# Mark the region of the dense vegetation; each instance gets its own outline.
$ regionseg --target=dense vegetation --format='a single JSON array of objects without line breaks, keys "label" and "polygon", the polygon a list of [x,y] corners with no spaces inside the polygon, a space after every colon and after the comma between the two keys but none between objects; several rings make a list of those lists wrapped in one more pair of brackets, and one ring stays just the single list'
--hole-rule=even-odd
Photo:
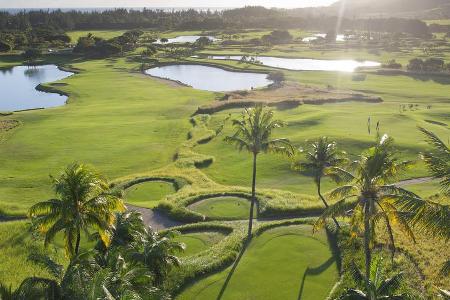
[{"label": "dense vegetation", "polygon": [[[293,10],[286,10],[268,9],[261,7],[246,7],[246,8],[218,11],[199,11],[195,10],[169,11],[145,9],[141,11],[137,10],[116,9],[99,12],[90,12],[72,11],[68,12],[56,11],[43,11],[21,12],[12,15],[6,12],[0,12],[0,30],[25,31],[39,27],[62,31],[86,29],[128,29],[143,28],[168,29],[181,29],[185,30],[202,29],[208,30],[230,28],[300,28],[320,30],[328,30],[334,28],[337,22],[337,16],[312,16],[301,11]],[[367,30],[389,32],[404,32],[414,34],[418,36],[424,36],[428,34],[427,24],[419,20],[397,19],[357,19],[347,18],[342,21],[341,30]],[[52,35],[56,38],[61,38],[57,35]]]}]

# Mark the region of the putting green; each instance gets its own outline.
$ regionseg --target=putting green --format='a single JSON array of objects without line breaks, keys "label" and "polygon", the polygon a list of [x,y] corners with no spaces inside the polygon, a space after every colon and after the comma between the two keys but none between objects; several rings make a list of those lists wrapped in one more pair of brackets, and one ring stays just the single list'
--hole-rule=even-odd
[{"label": "putting green", "polygon": [[[325,299],[338,279],[338,272],[335,261],[324,233],[317,233],[312,237],[312,227],[308,225],[298,225],[272,229],[255,238],[245,252],[231,276],[230,275],[231,267],[200,281],[186,289],[177,299],[217,299],[223,289],[222,300],[231,299],[295,299],[310,300]],[[228,276],[228,283],[224,285]]]},{"label": "putting green", "polygon": [[145,207],[152,208],[156,206],[159,202],[163,198],[168,195],[177,192],[172,183],[157,181],[152,182],[146,182],[134,185],[129,188],[125,190],[125,201],[128,203],[134,204]]},{"label": "putting green", "polygon": [[185,233],[175,239],[178,241],[184,243],[186,247],[185,251],[178,256],[184,257],[191,256],[209,248],[209,247],[218,242],[226,236],[222,233],[213,231],[207,231],[203,232],[199,232]]},{"label": "putting green", "polygon": [[248,218],[250,207],[250,201],[246,199],[237,197],[215,197],[200,201],[189,206],[189,210],[190,209],[204,215],[209,218],[214,219],[244,219]]}]

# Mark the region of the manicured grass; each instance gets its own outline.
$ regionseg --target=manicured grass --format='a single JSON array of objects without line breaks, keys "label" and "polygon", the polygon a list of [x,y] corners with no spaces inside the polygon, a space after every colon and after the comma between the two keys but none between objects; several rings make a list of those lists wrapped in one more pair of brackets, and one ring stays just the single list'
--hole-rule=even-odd
[{"label": "manicured grass", "polygon": [[173,184],[165,182],[155,181],[157,182],[146,182],[134,185],[129,188],[125,191],[125,202],[129,203],[150,208],[156,207],[161,199],[168,195],[176,192]]},{"label": "manicured grass", "polygon": [[[416,129],[417,125],[423,126],[432,130],[445,138],[447,130],[442,126],[430,124],[424,121],[433,114],[433,118],[448,123],[444,119],[445,111],[448,111],[448,105],[436,104],[431,110],[427,110],[424,104],[420,104],[420,110],[402,113],[398,113],[398,105],[390,102],[379,104],[355,103],[329,104],[320,106],[306,105],[290,110],[276,111],[275,116],[287,122],[288,126],[274,132],[277,137],[288,137],[296,147],[308,147],[308,142],[324,135],[336,141],[339,148],[346,151],[353,158],[375,141],[375,124],[379,119],[381,126],[381,133],[386,133],[395,138],[400,158],[418,161],[419,152],[428,148],[420,132]],[[240,153],[232,146],[222,141],[224,136],[232,134],[232,125],[227,125],[220,136],[209,143],[198,147],[197,151],[204,154],[213,154],[216,162],[203,171],[210,177],[221,184],[251,186],[251,156],[245,152]],[[263,154],[258,157],[257,187],[285,189],[304,194],[316,195],[316,191],[311,177],[291,170],[291,160],[277,155]],[[410,171],[406,172],[405,177],[413,177],[428,176],[422,163],[417,163]],[[221,122],[231,112],[233,117],[238,117],[239,110],[223,111],[214,115],[212,122]],[[369,136],[367,129],[367,120],[370,115],[372,122],[372,132]],[[334,187],[332,183],[325,181],[324,191]]]},{"label": "manicured grass", "polygon": [[71,42],[75,44],[78,40],[80,37],[85,36],[90,33],[94,35],[93,36],[105,39],[109,39],[122,35],[127,30],[82,30],[80,31],[71,31],[67,32],[67,33],[71,39]]},{"label": "manicured grass", "polygon": [[2,183],[0,187],[0,210],[10,214],[24,214],[31,204],[53,197],[49,174],[57,176],[64,166],[74,161],[80,161],[92,164],[110,179],[162,167],[173,161],[173,156],[180,144],[185,141],[186,133],[190,130],[189,117],[197,107],[212,99],[213,94],[188,88],[177,87],[143,75],[131,73],[126,69],[116,69],[135,66],[120,60],[95,60],[74,65],[85,71],[62,81],[69,85],[62,88],[70,94],[69,104],[61,107],[37,111],[17,113],[10,117],[24,122],[0,147],[0,176]]},{"label": "manicured grass", "polygon": [[450,25],[450,19],[441,19],[437,20],[425,20],[426,23],[430,25],[431,24],[448,25]]},{"label": "manicured grass", "polygon": [[202,231],[204,232],[199,232],[185,233],[177,237],[176,240],[185,244],[186,248],[185,251],[178,255],[181,257],[186,257],[194,255],[198,253],[207,249],[213,245],[217,243],[225,237],[224,233],[209,231]]},{"label": "manicured grass", "polygon": [[[232,269],[231,267],[197,282],[180,294],[177,299],[217,299],[222,288],[224,291],[221,299],[292,299],[313,300],[326,298],[338,278],[338,274],[335,262],[329,247],[324,233],[317,233],[312,237],[311,232],[311,226],[301,225],[276,228],[263,233],[254,239],[244,253],[233,273],[229,275]],[[225,284],[228,275],[230,280]]]},{"label": "manicured grass", "polygon": [[440,190],[440,186],[438,181],[433,180],[433,181],[425,183],[416,184],[404,186],[407,190],[411,191],[425,198],[436,195]]},{"label": "manicured grass", "polygon": [[[30,253],[45,253],[42,240],[35,240],[32,236],[29,230],[29,221],[11,221],[0,223],[0,259],[1,263],[0,274],[0,282],[9,287],[10,285],[14,288],[18,286],[26,277],[35,276],[49,278],[52,276],[40,266],[39,266],[27,260]],[[64,253],[62,249],[59,249],[56,256],[59,257],[59,261],[64,262]],[[47,252],[54,254],[54,250],[50,245]]]},{"label": "manicured grass", "polygon": [[214,219],[244,219],[248,218],[250,206],[250,201],[246,199],[235,197],[217,197],[204,200],[194,204],[189,207],[190,209],[202,214],[209,218]]}]

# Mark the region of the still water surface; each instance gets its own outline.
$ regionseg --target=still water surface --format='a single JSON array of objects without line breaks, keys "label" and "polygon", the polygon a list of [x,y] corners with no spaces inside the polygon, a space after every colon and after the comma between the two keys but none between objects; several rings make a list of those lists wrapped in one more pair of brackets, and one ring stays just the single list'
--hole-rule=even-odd
[{"label": "still water surface", "polygon": [[224,91],[247,90],[253,88],[258,88],[266,86],[273,82],[267,79],[267,74],[240,72],[233,72],[210,66],[196,65],[187,65],[170,65],[148,69],[145,73],[152,76],[178,81],[184,84],[191,86],[196,89],[211,91]]},{"label": "still water surface", "polygon": [[61,80],[73,74],[73,73],[60,70],[56,65],[43,65],[34,67],[22,66],[14,67],[10,69],[0,69],[0,111],[12,111],[37,108],[45,108],[59,106],[65,104],[67,97],[54,93],[41,92],[36,90],[36,86],[42,83],[46,83]]},{"label": "still water surface", "polygon": [[[292,70],[315,71],[330,71],[353,72],[359,67],[375,67],[380,66],[380,63],[372,61],[341,60],[332,60],[310,59],[286,58],[263,56],[259,56],[255,59],[264,65],[277,68]],[[241,60],[243,56],[209,56],[208,58],[216,60]]]}]

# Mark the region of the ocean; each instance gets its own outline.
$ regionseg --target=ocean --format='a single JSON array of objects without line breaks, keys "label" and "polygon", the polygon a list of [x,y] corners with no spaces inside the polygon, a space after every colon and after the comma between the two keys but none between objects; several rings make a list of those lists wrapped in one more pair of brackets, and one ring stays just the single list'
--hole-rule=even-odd
[{"label": "ocean", "polygon": [[206,10],[215,11],[221,11],[234,8],[235,7],[108,7],[86,8],[27,8],[1,8],[0,6],[0,11],[4,11],[12,14],[16,14],[20,12],[41,11],[54,11],[59,10],[63,12],[73,11],[90,12],[100,12],[122,8],[129,10],[137,10],[141,11],[144,9],[156,10],[173,11],[177,11],[193,9],[199,11],[208,11]]}]

